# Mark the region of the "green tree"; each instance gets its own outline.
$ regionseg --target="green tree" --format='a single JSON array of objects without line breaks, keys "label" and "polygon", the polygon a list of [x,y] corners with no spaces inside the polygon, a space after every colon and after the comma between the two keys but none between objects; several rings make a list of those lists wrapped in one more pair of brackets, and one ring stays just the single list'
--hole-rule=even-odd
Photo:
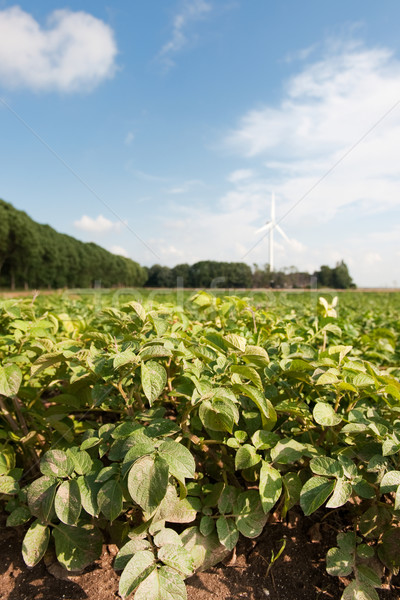
[{"label": "green tree", "polygon": [[347,265],[342,261],[337,263],[335,268],[333,270],[333,287],[340,289],[346,289],[350,288],[355,287],[355,285],[349,273]]}]

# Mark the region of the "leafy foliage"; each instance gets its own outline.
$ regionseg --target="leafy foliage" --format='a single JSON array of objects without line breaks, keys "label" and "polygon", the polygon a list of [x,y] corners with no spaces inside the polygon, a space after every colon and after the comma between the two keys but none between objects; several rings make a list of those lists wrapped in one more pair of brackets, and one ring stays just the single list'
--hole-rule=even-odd
[{"label": "leafy foliage", "polygon": [[120,595],[126,597],[183,600],[186,596],[184,580],[196,570],[209,567],[234,548],[241,534],[253,539],[261,533],[272,510],[284,517],[296,503],[306,514],[345,506],[352,520],[327,555],[327,568],[330,575],[353,577],[342,597],[376,599],[382,568],[399,569],[400,447],[400,411],[398,298],[393,296],[393,306],[368,297],[344,296],[338,299],[305,296],[258,304],[237,296],[220,297],[199,291],[183,307],[171,302],[142,304],[126,296],[117,301],[59,298],[0,300],[0,419],[0,496],[9,515],[7,523],[11,526],[28,523],[22,553],[29,567],[39,562],[51,543],[61,564],[69,570],[80,570],[99,556],[105,531],[120,547],[114,567],[121,572]]}]

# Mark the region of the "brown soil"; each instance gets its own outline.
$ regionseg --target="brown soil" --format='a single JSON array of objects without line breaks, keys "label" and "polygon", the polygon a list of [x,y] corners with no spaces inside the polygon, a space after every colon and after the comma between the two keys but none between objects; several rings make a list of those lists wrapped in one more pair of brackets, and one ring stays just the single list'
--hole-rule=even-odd
[{"label": "brown soil", "polygon": [[[337,524],[334,520],[319,522],[317,518],[306,518],[293,510],[286,523],[274,523],[267,526],[261,536],[255,540],[242,539],[237,546],[237,556],[227,560],[225,565],[220,565],[203,573],[199,573],[187,580],[188,600],[339,600],[344,587],[342,582],[326,573],[324,561],[327,550],[335,544]],[[101,558],[79,575],[70,575],[48,556],[35,567],[30,569],[24,565],[21,555],[21,544],[24,528],[7,528],[3,526],[0,530],[1,559],[0,564],[0,600],[112,600],[118,597],[118,576],[111,567],[117,549],[114,545],[104,546]],[[400,577],[395,577],[390,584],[386,582],[378,592],[381,600],[398,600],[400,596]],[[275,562],[267,575],[272,552],[277,554],[284,540],[286,540],[285,550]]]}]

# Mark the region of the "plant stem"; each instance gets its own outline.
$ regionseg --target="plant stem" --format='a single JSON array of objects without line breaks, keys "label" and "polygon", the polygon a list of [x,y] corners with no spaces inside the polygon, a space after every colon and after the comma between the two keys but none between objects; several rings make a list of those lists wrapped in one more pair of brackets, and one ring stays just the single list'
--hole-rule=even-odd
[{"label": "plant stem", "polygon": [[22,403],[20,399],[16,396],[13,396],[12,400],[15,411],[17,415],[22,429],[26,436],[29,432],[26,422],[21,409]]},{"label": "plant stem", "polygon": [[9,412],[3,400],[4,399],[0,397],[0,408],[4,417],[13,431],[15,432],[19,432],[20,428],[17,423]]}]

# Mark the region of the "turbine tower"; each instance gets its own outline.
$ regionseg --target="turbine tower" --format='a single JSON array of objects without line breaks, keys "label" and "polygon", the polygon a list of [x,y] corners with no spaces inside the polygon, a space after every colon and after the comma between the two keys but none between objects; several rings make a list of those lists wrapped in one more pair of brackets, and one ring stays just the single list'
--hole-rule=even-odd
[{"label": "turbine tower", "polygon": [[272,193],[271,202],[271,219],[267,223],[255,232],[258,233],[269,231],[269,259],[270,271],[274,273],[274,229],[276,229],[285,240],[290,243],[289,239],[285,233],[276,221],[275,216],[275,195],[276,194]]}]

